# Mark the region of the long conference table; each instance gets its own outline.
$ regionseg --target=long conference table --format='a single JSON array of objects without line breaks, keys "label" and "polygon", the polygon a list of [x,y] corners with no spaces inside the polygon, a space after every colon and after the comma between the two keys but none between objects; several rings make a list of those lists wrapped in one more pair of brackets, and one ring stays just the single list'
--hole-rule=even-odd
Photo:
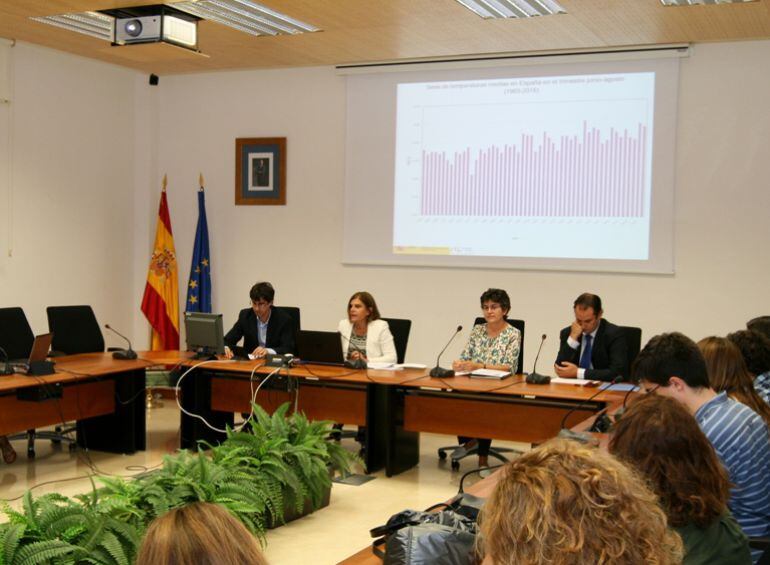
[{"label": "long conference table", "polygon": [[[426,369],[382,370],[354,370],[342,367],[302,365],[277,371],[260,389],[255,401],[270,413],[287,401],[314,420],[321,419],[366,427],[364,458],[370,472],[384,468],[387,476],[395,475],[418,464],[420,432],[481,437],[532,443],[542,442],[558,434],[564,415],[572,411],[565,425],[572,426],[623,400],[624,393],[564,384],[528,385],[520,374],[501,380],[476,379],[467,377],[431,378]],[[186,351],[140,352],[137,361],[116,360],[108,353],[85,354],[56,358],[55,374],[42,377],[15,375],[0,377],[0,436],[75,420],[79,446],[110,452],[127,453],[145,449],[146,436],[144,392],[147,367],[176,365],[188,372],[181,384],[181,404],[186,411],[200,416],[220,430],[234,423],[234,413],[249,413],[252,391],[274,368],[264,366],[263,361],[194,361]],[[225,435],[212,429],[199,419],[181,413],[181,448],[195,448],[200,440],[219,442]]]},{"label": "long conference table", "polygon": [[[478,379],[465,376],[439,379],[430,377],[426,369],[380,370],[361,370],[315,365],[302,365],[278,371],[260,388],[256,402],[270,413],[284,402],[290,402],[311,419],[321,419],[366,427],[363,457],[370,472],[384,468],[387,476],[395,475],[416,465],[419,457],[419,433],[424,432],[508,440],[529,443],[539,443],[556,436],[562,427],[562,419],[569,413],[565,426],[569,427],[594,415],[610,406],[622,403],[625,393],[569,384],[529,385],[520,374],[501,380]],[[249,413],[252,391],[260,381],[276,369],[255,361],[210,361],[195,368],[181,383],[182,405],[187,411],[205,418],[207,422],[220,429],[234,425],[234,413]],[[199,419],[182,414],[181,433],[182,447],[194,447],[201,438],[210,442],[220,442],[225,435],[210,428]],[[192,368],[196,362],[189,361],[185,365]]]}]

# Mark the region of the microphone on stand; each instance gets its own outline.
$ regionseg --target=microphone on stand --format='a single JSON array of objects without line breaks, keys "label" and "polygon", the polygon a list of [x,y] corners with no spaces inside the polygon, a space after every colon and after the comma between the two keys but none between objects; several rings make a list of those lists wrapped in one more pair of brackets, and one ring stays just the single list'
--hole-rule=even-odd
[{"label": "microphone on stand", "polygon": [[128,349],[120,349],[113,352],[113,358],[120,360],[133,360],[138,358],[137,354],[132,348],[131,342],[127,337],[123,335],[109,325],[109,324],[105,324],[105,328],[111,331],[127,341],[128,345]]},{"label": "microphone on stand", "polygon": [[362,357],[365,357],[364,353],[351,341],[349,337],[338,331],[341,337],[347,341],[348,345],[353,347],[353,349],[359,353],[360,357],[354,360],[349,359],[345,359],[344,364],[345,367],[356,369],[367,369],[367,361]]},{"label": "microphone on stand", "polygon": [[552,377],[539,374],[536,371],[536,365],[544,343],[547,337],[547,334],[542,334],[540,343],[533,366],[533,370],[526,378],[526,382],[529,384],[549,384]]},{"label": "microphone on stand", "polygon": [[440,358],[459,332],[461,332],[463,328],[462,325],[458,325],[455,331],[445,346],[437,356],[437,362],[435,367],[429,373],[431,377],[436,377],[441,378],[446,377],[450,377],[454,376],[454,371],[450,369],[445,369],[440,366]]}]

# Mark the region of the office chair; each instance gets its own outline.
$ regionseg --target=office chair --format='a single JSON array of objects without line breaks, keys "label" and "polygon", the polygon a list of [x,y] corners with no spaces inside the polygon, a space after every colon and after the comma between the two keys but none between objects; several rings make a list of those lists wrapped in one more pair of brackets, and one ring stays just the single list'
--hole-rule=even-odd
[{"label": "office chair", "polygon": [[[448,451],[452,451],[451,462],[451,466],[452,470],[459,470],[461,460],[467,457],[478,453],[478,446],[467,449],[462,445],[453,445],[438,448],[438,455],[440,460],[446,460]],[[509,324],[519,330],[521,337],[520,350],[516,368],[514,374],[521,374],[523,371],[523,361],[525,321],[517,319],[505,319]],[[504,463],[509,461],[502,453],[515,453],[520,454],[521,452],[510,448],[498,447],[490,447],[489,455]],[[487,322],[484,317],[477,317],[474,322],[474,326]]]},{"label": "office chair", "polygon": [[[18,307],[0,308],[0,347],[6,350],[9,360],[28,360],[34,340],[34,334],[29,324],[23,309]],[[27,452],[28,458],[33,459],[35,455],[34,443],[36,438],[48,439],[56,444],[66,441],[73,450],[75,445],[75,440],[64,435],[72,429],[63,430],[58,425],[54,432],[46,431],[38,432],[34,429],[30,429],[23,433],[8,436],[8,440],[27,439]]]},{"label": "office chair", "polygon": [[47,308],[47,313],[49,329],[53,334],[52,348],[55,352],[70,355],[85,353],[104,352],[105,348],[104,338],[91,306],[85,305],[77,306],[51,306]]},{"label": "office chair", "polygon": [[289,315],[292,319],[294,323],[296,333],[301,329],[301,320],[300,309],[299,307],[283,306],[274,306],[275,309],[283,312]]},{"label": "office chair", "polygon": [[407,319],[383,318],[381,319],[387,322],[394,339],[394,343],[397,355],[397,363],[404,363],[405,357],[411,326],[411,320]]},{"label": "office chair", "polygon": [[627,347],[627,359],[626,370],[627,374],[623,375],[625,381],[631,381],[631,368],[640,351],[641,347],[642,332],[641,328],[628,326],[619,326],[625,335]]},{"label": "office chair", "polygon": [[26,361],[29,357],[30,352],[34,341],[34,335],[22,308],[18,307],[10,307],[8,308],[0,308],[0,346],[5,350],[8,357],[7,361]]}]

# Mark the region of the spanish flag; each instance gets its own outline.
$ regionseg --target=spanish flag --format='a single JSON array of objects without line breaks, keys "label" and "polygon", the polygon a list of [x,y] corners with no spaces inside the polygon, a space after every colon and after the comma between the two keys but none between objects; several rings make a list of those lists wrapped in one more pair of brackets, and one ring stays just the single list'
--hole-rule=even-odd
[{"label": "spanish flag", "polygon": [[179,350],[179,313],[178,270],[169,210],[166,195],[166,177],[164,176],[153,252],[150,262],[141,309],[152,327],[152,350]]}]

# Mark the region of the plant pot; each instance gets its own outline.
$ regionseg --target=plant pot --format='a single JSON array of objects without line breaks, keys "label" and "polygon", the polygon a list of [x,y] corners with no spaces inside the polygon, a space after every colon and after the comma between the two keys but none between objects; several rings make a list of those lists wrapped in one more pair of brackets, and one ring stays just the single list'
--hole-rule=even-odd
[{"label": "plant pot", "polygon": [[[301,512],[297,512],[295,505],[285,505],[284,510],[284,520],[276,522],[271,514],[268,513],[267,528],[269,529],[273,529],[297,519],[312,513],[314,511],[312,502],[308,497],[305,502]],[[330,502],[331,483],[324,492],[320,506],[315,510],[328,506]]]}]

